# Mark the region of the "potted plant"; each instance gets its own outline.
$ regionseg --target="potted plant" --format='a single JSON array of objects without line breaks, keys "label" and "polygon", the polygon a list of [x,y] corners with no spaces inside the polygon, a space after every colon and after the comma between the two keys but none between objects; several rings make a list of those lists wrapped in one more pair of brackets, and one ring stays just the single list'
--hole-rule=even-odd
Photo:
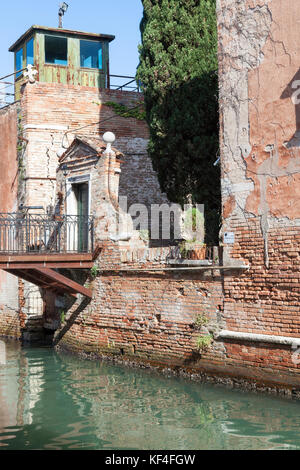
[{"label": "potted plant", "polygon": [[200,242],[195,239],[193,240],[185,240],[179,244],[180,252],[183,258],[194,260],[202,260],[206,259],[206,244],[202,242]]},{"label": "potted plant", "polygon": [[186,213],[184,219],[184,234],[183,232],[184,239],[179,245],[181,256],[184,258],[195,260],[204,260],[206,257],[206,245],[204,242],[205,231],[204,224],[204,218],[203,213],[196,208],[190,208]]},{"label": "potted plant", "polygon": [[150,236],[149,231],[144,229],[145,230],[139,230],[139,235],[140,239],[144,241],[145,243],[149,243]]}]

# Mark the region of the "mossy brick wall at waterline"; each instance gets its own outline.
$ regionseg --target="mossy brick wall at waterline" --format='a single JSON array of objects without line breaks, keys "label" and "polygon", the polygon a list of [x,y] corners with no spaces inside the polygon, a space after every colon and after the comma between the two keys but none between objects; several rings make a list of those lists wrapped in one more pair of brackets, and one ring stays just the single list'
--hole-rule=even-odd
[{"label": "mossy brick wall at waterline", "polygon": [[[197,348],[197,338],[200,334],[209,335],[209,331],[217,331],[219,318],[222,312],[222,284],[220,273],[214,274],[209,271],[196,272],[163,271],[167,266],[168,248],[149,248],[134,250],[119,250],[117,246],[107,242],[104,246],[98,262],[98,274],[90,283],[89,287],[93,290],[93,299],[87,305],[81,297],[77,302],[68,304],[66,320],[56,335],[56,344],[60,347],[79,352],[90,352],[98,354],[125,355],[145,360],[160,361],[165,364],[184,365],[199,359],[201,355]],[[213,363],[223,360],[224,351],[222,344],[214,343],[211,348],[202,354]],[[195,323],[199,313],[208,320],[202,332]]]},{"label": "mossy brick wall at waterline", "polygon": [[[58,348],[94,356],[115,358],[121,360],[181,370],[196,374],[208,374],[212,377],[233,377],[251,383],[270,384],[270,387],[290,389],[297,386],[299,380],[298,367],[293,361],[293,351],[290,346],[267,344],[249,341],[223,340],[217,337],[220,331],[227,329],[249,332],[253,331],[236,309],[234,317],[228,314],[228,305],[242,306],[237,299],[230,300],[230,291],[224,292],[224,284],[229,289],[236,284],[246,282],[249,273],[242,274],[236,270],[218,271],[203,270],[195,272],[167,271],[166,256],[162,249],[147,249],[121,253],[117,247],[109,243],[104,246],[99,260],[97,277],[91,280],[89,287],[93,289],[93,300],[87,304],[82,298],[68,305],[65,322],[57,332],[55,343]],[[278,331],[274,334],[289,335],[284,316],[281,322],[275,322]],[[274,320],[274,314],[266,315],[262,310],[261,321],[265,329],[269,318]],[[213,341],[203,341],[202,338],[213,338]],[[281,316],[278,309],[275,320]],[[251,315],[251,300],[248,305]],[[244,301],[243,308],[248,304]]]}]

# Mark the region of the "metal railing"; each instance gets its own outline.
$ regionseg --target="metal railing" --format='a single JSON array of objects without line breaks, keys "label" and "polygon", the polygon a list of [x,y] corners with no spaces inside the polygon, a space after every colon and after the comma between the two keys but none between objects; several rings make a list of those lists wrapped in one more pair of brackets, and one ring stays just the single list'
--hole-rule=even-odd
[{"label": "metal railing", "polygon": [[14,102],[14,96],[15,98],[14,89],[14,84],[9,82],[4,81],[0,81],[0,108],[2,108]]},{"label": "metal railing", "polygon": [[0,213],[0,253],[6,254],[61,253],[89,253],[93,251],[94,247],[94,218],[89,216],[65,215],[53,215],[55,216],[14,213]]},{"label": "metal railing", "polygon": [[24,68],[0,78],[0,108],[2,108],[11,104],[15,101],[15,95],[14,91],[15,87],[15,83],[10,81],[7,81],[7,79],[14,80],[14,77],[21,73],[27,69]]},{"label": "metal railing", "polygon": [[[127,76],[110,74],[106,74],[102,72],[99,72],[103,79],[102,86],[107,89],[125,91],[141,92],[140,82],[136,80],[136,78],[131,76]],[[15,89],[14,77],[19,75],[27,69],[26,68],[4,76],[0,78],[0,108],[7,106],[15,101]],[[8,82],[7,79],[13,80]]]},{"label": "metal railing", "polygon": [[[109,81],[108,79],[109,84],[108,88],[123,91],[129,91],[140,92],[141,90],[140,84],[136,79],[135,77],[126,76],[114,75],[109,75]],[[122,81],[126,82],[124,83],[119,83]]]}]

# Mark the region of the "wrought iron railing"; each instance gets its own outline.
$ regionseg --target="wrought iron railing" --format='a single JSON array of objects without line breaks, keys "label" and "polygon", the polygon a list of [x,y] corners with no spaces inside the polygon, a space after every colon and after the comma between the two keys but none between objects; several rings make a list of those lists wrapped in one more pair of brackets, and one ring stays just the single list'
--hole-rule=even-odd
[{"label": "wrought iron railing", "polygon": [[61,215],[55,216],[14,213],[0,213],[0,253],[18,254],[45,253],[88,253],[93,251],[94,247],[94,217],[86,216]]}]

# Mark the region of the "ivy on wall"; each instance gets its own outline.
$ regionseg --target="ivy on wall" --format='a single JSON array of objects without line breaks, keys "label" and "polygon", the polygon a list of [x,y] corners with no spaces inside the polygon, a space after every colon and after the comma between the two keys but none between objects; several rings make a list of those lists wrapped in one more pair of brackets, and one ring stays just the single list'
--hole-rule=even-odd
[{"label": "ivy on wall", "polygon": [[18,196],[19,202],[23,201],[24,195],[24,181],[26,169],[25,164],[25,155],[27,144],[27,140],[23,138],[24,129],[23,129],[21,113],[20,109],[18,109],[18,128],[17,126],[18,133],[17,148],[18,170]]},{"label": "ivy on wall", "polygon": [[116,114],[122,117],[127,118],[134,118],[138,120],[142,120],[142,121],[146,119],[146,114],[143,101],[140,102],[130,107],[117,103],[108,101],[102,104],[104,105],[112,108]]}]

